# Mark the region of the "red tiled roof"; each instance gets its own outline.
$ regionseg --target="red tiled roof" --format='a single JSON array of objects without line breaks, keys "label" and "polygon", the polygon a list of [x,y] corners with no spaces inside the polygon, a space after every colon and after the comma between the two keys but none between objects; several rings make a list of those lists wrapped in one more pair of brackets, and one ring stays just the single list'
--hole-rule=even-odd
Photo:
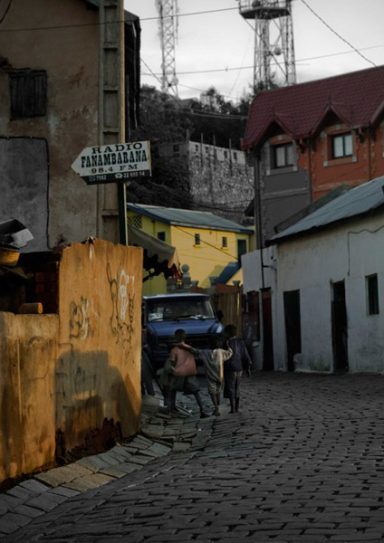
[{"label": "red tiled roof", "polygon": [[282,131],[295,139],[307,138],[316,133],[326,116],[331,113],[335,115],[344,123],[353,128],[367,127],[375,123],[384,111],[384,66],[364,70],[263,92],[256,96],[251,106],[247,122],[243,144],[243,149],[247,150],[262,143],[274,125],[278,125]]}]

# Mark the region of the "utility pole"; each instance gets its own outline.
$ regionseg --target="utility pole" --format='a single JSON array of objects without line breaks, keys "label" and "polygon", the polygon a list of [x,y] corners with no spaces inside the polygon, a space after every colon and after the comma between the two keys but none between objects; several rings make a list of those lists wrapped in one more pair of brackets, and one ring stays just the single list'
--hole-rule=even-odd
[{"label": "utility pole", "polygon": [[156,5],[159,15],[159,31],[161,43],[162,55],[162,63],[161,67],[162,71],[161,90],[166,93],[173,92],[175,96],[178,96],[178,80],[176,74],[176,66],[175,53],[178,28],[178,9],[177,0],[156,0]]},{"label": "utility pole", "polygon": [[[125,142],[125,74],[124,67],[125,63],[124,54],[124,7],[123,0],[99,0],[99,26],[100,30],[99,73],[99,146]],[[127,245],[126,192],[126,186],[122,181],[115,183],[97,185],[97,205],[98,209],[97,236],[115,242]]]}]

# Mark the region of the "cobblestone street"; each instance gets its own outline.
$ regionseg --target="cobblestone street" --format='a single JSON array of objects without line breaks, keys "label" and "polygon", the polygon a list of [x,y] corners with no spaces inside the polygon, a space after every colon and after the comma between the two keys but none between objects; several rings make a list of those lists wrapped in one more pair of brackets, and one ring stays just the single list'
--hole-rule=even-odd
[{"label": "cobblestone street", "polygon": [[[230,415],[226,404],[221,406],[221,416],[200,420],[195,412],[189,417],[147,419],[141,438],[144,444],[165,419],[167,424],[163,437],[173,431],[185,436],[169,451],[159,432],[159,440],[147,448],[154,453],[140,470],[119,472],[119,464],[103,474],[111,477],[101,486],[82,493],[72,485],[60,486],[69,492],[56,507],[44,507],[35,499],[36,518],[22,526],[21,507],[33,509],[32,505],[15,501],[18,512],[8,509],[6,520],[19,520],[20,528],[7,535],[3,529],[3,541],[8,542],[132,542],[250,542],[308,543],[339,542],[383,542],[384,535],[384,377],[376,375],[319,375],[263,373],[243,379],[241,413]],[[7,495],[8,502],[0,499],[0,510],[10,503]],[[54,495],[63,497],[65,493],[62,489]]]}]

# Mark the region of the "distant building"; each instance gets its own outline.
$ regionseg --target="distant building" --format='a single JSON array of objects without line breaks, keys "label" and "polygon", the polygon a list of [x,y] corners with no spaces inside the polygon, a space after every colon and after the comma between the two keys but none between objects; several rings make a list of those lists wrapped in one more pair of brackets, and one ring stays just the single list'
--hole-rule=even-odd
[{"label": "distant building", "polygon": [[[242,148],[251,154],[253,162],[258,161],[259,196],[256,200],[263,242],[274,235],[276,226],[300,211],[342,184],[352,187],[384,174],[384,65],[338,76],[263,92],[255,97],[250,110]],[[248,215],[254,216],[254,204],[248,208]]]},{"label": "distant building", "polygon": [[[196,285],[203,288],[208,288],[215,283],[230,283],[232,279],[242,281],[242,276],[239,272],[241,265],[241,256],[252,248],[253,230],[209,212],[198,211],[137,204],[128,204],[128,224],[176,248],[179,262],[182,270],[187,266],[191,281],[195,281]],[[145,282],[143,288],[144,294],[153,294],[166,292],[167,287],[165,278],[159,276]]]},{"label": "distant building", "polygon": [[253,169],[248,165],[245,152],[239,150],[219,147],[198,142],[189,141],[180,143],[163,143],[156,145],[154,152],[156,157],[167,158],[175,163],[179,162],[184,166],[188,183],[195,207],[201,210],[208,211],[236,222],[244,220],[244,211],[252,200],[254,195]]}]

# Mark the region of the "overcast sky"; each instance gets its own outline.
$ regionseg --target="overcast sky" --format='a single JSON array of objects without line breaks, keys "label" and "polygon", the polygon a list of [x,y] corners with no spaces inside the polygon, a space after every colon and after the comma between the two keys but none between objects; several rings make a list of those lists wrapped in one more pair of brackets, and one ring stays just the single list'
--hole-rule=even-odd
[{"label": "overcast sky", "polygon": [[[178,0],[179,12],[178,40],[176,50],[176,67],[179,83],[179,96],[183,98],[198,97],[201,92],[214,85],[227,99],[237,100],[248,90],[253,78],[254,33],[251,27],[239,14],[237,0]],[[297,81],[302,82],[362,69],[384,64],[384,0],[293,0],[292,7]],[[148,84],[160,88],[161,50],[157,20],[145,20],[158,17],[155,0],[125,0],[125,8],[140,17],[142,30],[141,56],[142,60],[142,84]],[[221,9],[226,11],[193,15],[191,13]],[[184,74],[192,71],[206,71],[206,73]],[[369,60],[365,60],[354,49]],[[209,72],[218,69],[223,71]],[[157,74],[158,79],[151,74]]]}]

